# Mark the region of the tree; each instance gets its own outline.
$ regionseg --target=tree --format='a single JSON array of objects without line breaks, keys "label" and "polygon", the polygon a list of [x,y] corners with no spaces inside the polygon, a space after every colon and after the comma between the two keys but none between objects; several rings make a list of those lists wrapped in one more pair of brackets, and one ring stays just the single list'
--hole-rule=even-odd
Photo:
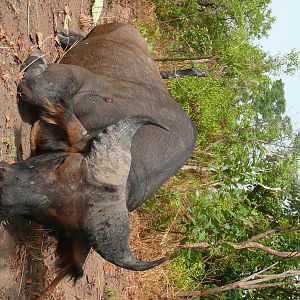
[{"label": "tree", "polygon": [[[299,231],[277,231],[270,235],[262,235],[275,229],[300,226],[299,205],[299,174],[300,134],[293,133],[290,120],[285,111],[284,85],[280,79],[275,80],[270,77],[271,72],[284,72],[298,66],[297,54],[278,58],[269,55],[253,43],[253,39],[266,35],[273,21],[268,5],[270,1],[257,0],[179,1],[156,0],[163,34],[177,46],[167,49],[174,59],[183,55],[195,59],[193,66],[207,73],[203,78],[194,77],[168,80],[167,85],[169,90],[189,114],[198,129],[197,147],[185,170],[159,191],[145,209],[155,212],[153,221],[157,229],[169,231],[168,223],[172,220],[172,229],[179,234],[180,249],[167,268],[177,290],[183,292],[200,291],[198,295],[205,295],[205,291],[210,291],[204,299],[213,299],[211,294],[226,287],[219,299],[261,299],[265,295],[279,300],[286,299],[296,292],[295,281],[282,283],[287,271],[298,272],[300,260],[299,255],[289,257],[289,253],[296,253],[300,250]],[[244,279],[257,273],[255,280],[278,278],[278,282],[250,282]],[[250,284],[264,285],[268,289],[242,290]],[[201,245],[201,251],[190,245]],[[265,274],[258,273],[267,268]],[[181,61],[182,67],[188,67]],[[259,240],[252,239],[259,236]],[[280,274],[284,277],[275,277]],[[283,258],[276,255],[287,256]]]},{"label": "tree", "polygon": [[259,38],[266,35],[274,20],[268,7],[272,0],[236,0],[228,1],[224,0],[214,1],[202,1],[198,2],[197,0],[176,2],[165,0],[156,0],[157,10],[160,19],[164,22],[162,26],[169,35],[172,31],[173,38],[176,42],[177,49],[181,51],[186,47],[190,53],[211,53],[213,49],[218,49],[226,40],[230,40],[237,30],[243,29],[248,38]]}]

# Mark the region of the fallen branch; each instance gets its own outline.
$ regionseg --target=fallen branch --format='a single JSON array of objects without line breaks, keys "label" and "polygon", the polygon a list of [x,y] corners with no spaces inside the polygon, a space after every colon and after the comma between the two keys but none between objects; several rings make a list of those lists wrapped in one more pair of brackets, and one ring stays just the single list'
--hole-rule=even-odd
[{"label": "fallen branch", "polygon": [[26,261],[27,249],[26,245],[25,245],[23,258],[22,269],[20,283],[18,293],[18,297],[17,297],[19,300],[21,292],[22,288],[24,274]]},{"label": "fallen branch", "polygon": [[37,300],[46,300],[54,290],[61,282],[64,278],[65,277],[65,273],[64,272],[60,272],[54,279],[48,287],[43,291],[41,295],[40,294]]},{"label": "fallen branch", "polygon": [[[231,245],[234,249],[239,250],[253,248],[259,249],[275,256],[287,258],[292,257],[300,257],[300,251],[289,252],[283,251],[279,251],[268,247],[260,243],[254,241],[264,238],[268,237],[278,232],[283,231],[299,231],[300,227],[296,226],[288,227],[280,227],[280,226],[256,235],[252,237],[245,241],[239,243],[225,242],[223,243]],[[179,244],[174,248],[181,249],[194,249],[203,250],[214,246],[206,242],[202,242],[200,243],[195,243]]]},{"label": "fallen branch", "polygon": [[263,275],[265,277],[258,279],[255,277],[261,277],[261,273],[268,271],[274,264],[268,267],[263,270],[239,281],[219,287],[215,288],[207,289],[202,291],[180,292],[176,292],[171,294],[167,293],[163,294],[161,297],[165,299],[172,297],[177,297],[192,298],[202,296],[200,297],[211,295],[230,290],[238,288],[246,290],[251,289],[258,289],[274,287],[287,285],[294,284],[298,284],[299,282],[298,280],[290,281],[284,281],[268,283],[264,283],[264,282],[277,279],[284,279],[284,278],[300,276],[300,271],[295,271],[291,270],[278,274]]},{"label": "fallen branch", "polygon": [[188,69],[172,71],[160,71],[160,76],[161,74],[162,79],[181,78],[192,76],[201,77],[206,77],[207,75],[207,73],[196,68],[190,68]]},{"label": "fallen branch", "polygon": [[31,1],[29,0],[27,2],[27,37],[31,36],[30,35],[30,11]]}]

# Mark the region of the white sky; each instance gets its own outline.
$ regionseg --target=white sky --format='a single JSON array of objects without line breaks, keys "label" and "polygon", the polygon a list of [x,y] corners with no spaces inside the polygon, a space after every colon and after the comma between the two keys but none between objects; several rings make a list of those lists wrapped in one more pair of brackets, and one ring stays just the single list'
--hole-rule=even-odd
[{"label": "white sky", "polygon": [[[292,49],[300,50],[300,16],[299,18],[300,10],[300,0],[273,0],[270,7],[276,19],[268,38],[260,40],[259,43],[266,52],[267,50],[270,54],[287,53]],[[287,113],[292,119],[293,128],[300,131],[300,71],[298,75],[290,76],[280,76],[285,84],[285,93],[287,105]]]}]

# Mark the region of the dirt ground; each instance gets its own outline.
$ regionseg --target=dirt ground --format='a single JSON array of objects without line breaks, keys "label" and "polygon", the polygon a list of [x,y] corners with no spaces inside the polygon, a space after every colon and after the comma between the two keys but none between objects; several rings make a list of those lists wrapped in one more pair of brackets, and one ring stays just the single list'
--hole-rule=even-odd
[{"label": "dirt ground", "polygon": [[[0,160],[12,163],[17,160],[24,159],[30,155],[29,141],[31,125],[23,121],[20,117],[17,96],[17,84],[21,79],[20,66],[32,50],[39,46],[45,54],[48,62],[55,62],[61,53],[55,42],[55,30],[59,27],[66,26],[75,31],[85,34],[91,29],[91,10],[92,0],[67,0],[63,1],[37,0],[1,0],[0,11],[0,144]],[[20,218],[1,222],[0,230],[0,299],[35,299],[49,284],[56,275],[53,269],[55,242],[44,233],[39,225],[30,223]],[[48,299],[102,299],[106,300],[121,299],[158,299],[155,287],[146,294],[141,291],[144,282],[149,282],[144,272],[137,274],[114,267],[103,261],[98,254],[91,252],[85,266],[85,275],[73,286],[72,282],[65,280],[57,286]],[[146,10],[149,14],[149,9],[139,1],[121,1],[108,1],[104,6],[104,11],[99,22],[103,23],[116,22],[127,22],[138,16]],[[140,221],[137,213],[132,216],[136,227],[132,229],[132,233],[136,238],[139,234]],[[141,241],[132,246],[137,254],[144,258],[147,253],[139,253]],[[155,272],[150,274],[158,286],[162,270],[158,269],[159,277]],[[160,250],[146,250],[154,253],[150,259],[161,255]]]}]

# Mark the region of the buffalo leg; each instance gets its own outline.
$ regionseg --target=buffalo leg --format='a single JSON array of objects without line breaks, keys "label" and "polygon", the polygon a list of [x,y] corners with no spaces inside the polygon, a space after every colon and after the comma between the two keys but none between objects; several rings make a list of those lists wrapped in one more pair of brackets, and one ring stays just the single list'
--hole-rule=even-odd
[{"label": "buffalo leg", "polygon": [[57,29],[57,37],[60,45],[63,49],[67,49],[71,47],[79,41],[83,39],[84,37],[84,36],[80,34],[73,31],[61,28]]},{"label": "buffalo leg", "polygon": [[32,154],[38,154],[52,151],[79,152],[84,150],[90,138],[85,129],[73,113],[72,97],[76,92],[81,83],[77,78],[77,72],[68,66],[58,65],[51,65],[48,67],[41,51],[37,49],[30,54],[30,55],[23,64],[22,69],[24,73],[24,77],[19,86],[19,91],[22,101],[39,109],[39,116],[34,121],[31,134],[31,146]]},{"label": "buffalo leg", "polygon": [[45,57],[45,56],[39,49],[35,49],[29,56],[25,61],[21,67],[21,71],[25,77],[34,77],[39,75],[44,72],[47,67],[47,63]]}]

